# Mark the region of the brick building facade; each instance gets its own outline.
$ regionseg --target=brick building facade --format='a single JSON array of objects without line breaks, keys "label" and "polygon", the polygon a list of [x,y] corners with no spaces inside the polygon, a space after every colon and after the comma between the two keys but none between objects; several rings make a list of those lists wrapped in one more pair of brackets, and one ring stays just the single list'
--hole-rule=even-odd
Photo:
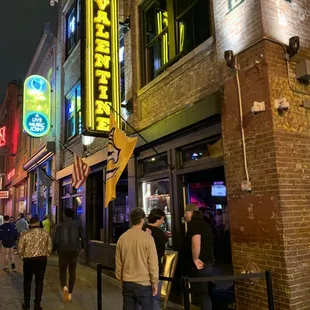
[{"label": "brick building facade", "polygon": [[[128,214],[130,209],[137,206],[143,207],[147,213],[154,206],[161,207],[167,214],[167,230],[171,237],[168,243],[169,250],[180,250],[184,226],[181,221],[185,204],[191,201],[190,193],[201,183],[209,189],[218,183],[227,187],[227,197],[209,199],[206,204],[226,206],[230,217],[230,233],[233,271],[237,273],[256,265],[262,270],[272,270],[273,276],[275,307],[279,310],[310,309],[308,298],[309,252],[310,236],[308,226],[310,215],[307,208],[310,198],[308,189],[310,174],[307,155],[309,130],[308,112],[303,106],[304,100],[309,100],[309,86],[296,80],[295,68],[297,63],[310,56],[310,41],[307,29],[310,25],[309,4],[301,0],[227,0],[186,2],[169,0],[165,1],[120,1],[120,31],[123,41],[124,81],[123,116],[141,135],[135,152],[117,187],[118,199],[106,209],[103,205],[105,168],[106,164],[106,139],[83,137],[81,127],[83,121],[80,114],[81,98],[81,21],[80,0],[58,1],[57,37],[47,42],[47,52],[37,56],[30,71],[46,76],[51,67],[54,106],[52,131],[48,137],[34,143],[28,163],[35,159],[41,146],[53,141],[55,146],[50,173],[57,179],[47,199],[48,209],[61,222],[64,207],[72,207],[83,226],[89,243],[82,260],[92,267],[100,260],[106,266],[114,266],[115,243],[119,235],[129,227]],[[256,282],[254,286],[244,283],[236,284],[236,297],[237,309],[267,309],[266,289],[263,282]],[[93,170],[82,188],[75,190],[71,185],[73,152],[83,157]],[[287,45],[291,36],[299,36],[301,49],[290,61],[286,60]],[[237,57],[238,71],[227,67],[223,53],[231,49]],[[279,113],[274,103],[283,98],[290,103],[289,110]],[[253,116],[251,111],[254,102],[265,102],[265,111]],[[209,147],[221,142],[223,151],[211,156]],[[250,193],[241,190],[241,183],[248,178],[253,189]],[[28,211],[32,213],[33,194],[28,183]],[[128,134],[134,134],[129,125],[123,124]],[[188,36],[187,26],[193,35]]]}]

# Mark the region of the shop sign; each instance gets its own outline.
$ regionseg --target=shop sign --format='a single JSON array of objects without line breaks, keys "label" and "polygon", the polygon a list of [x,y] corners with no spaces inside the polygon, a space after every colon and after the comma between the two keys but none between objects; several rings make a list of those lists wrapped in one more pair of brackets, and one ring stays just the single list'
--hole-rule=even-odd
[{"label": "shop sign", "polygon": [[82,42],[82,46],[84,58],[82,62],[82,69],[83,75],[82,82],[83,110],[82,108],[84,126],[83,133],[88,136],[94,136],[107,137],[109,132],[110,114],[111,110],[115,110],[118,114],[120,110],[119,85],[120,81],[119,76],[119,66],[118,55],[119,35],[118,14],[117,1],[109,0],[85,0],[83,10],[85,10],[84,29],[84,35],[85,41]]},{"label": "shop sign", "polygon": [[0,129],[0,147],[3,147],[7,145],[6,136],[7,138],[6,131],[6,126],[5,126],[1,128]]},{"label": "shop sign", "polygon": [[9,197],[9,191],[0,191],[0,199],[8,199]]},{"label": "shop sign", "polygon": [[14,167],[9,173],[8,171],[7,180],[9,181],[10,180],[15,176],[16,170]]},{"label": "shop sign", "polygon": [[24,84],[24,91],[23,114],[23,126],[25,131],[32,137],[36,138],[41,137],[45,135],[49,132],[50,128],[50,95],[51,91],[50,84],[44,77],[37,75],[32,75],[27,78]]}]

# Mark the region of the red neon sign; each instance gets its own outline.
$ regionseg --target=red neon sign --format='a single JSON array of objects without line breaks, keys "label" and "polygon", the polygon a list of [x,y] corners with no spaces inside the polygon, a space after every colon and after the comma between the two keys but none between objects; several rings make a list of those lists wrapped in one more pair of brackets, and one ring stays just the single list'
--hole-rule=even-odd
[{"label": "red neon sign", "polygon": [[12,179],[15,175],[15,168],[13,168],[8,174],[8,179],[7,177],[8,180]]},{"label": "red neon sign", "polygon": [[0,129],[0,147],[6,146],[7,142],[6,141],[6,126],[5,126],[1,128]]}]

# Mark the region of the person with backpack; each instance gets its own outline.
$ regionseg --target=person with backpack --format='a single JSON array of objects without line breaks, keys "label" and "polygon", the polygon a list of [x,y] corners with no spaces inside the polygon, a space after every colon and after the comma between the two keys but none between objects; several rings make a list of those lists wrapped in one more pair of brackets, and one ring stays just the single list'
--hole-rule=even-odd
[{"label": "person with backpack", "polygon": [[14,253],[14,248],[17,238],[17,232],[16,228],[14,224],[10,223],[10,218],[7,214],[4,217],[4,222],[0,227],[0,239],[2,243],[4,250],[4,266],[3,270],[5,271],[9,271],[9,262],[11,262],[11,269],[13,270],[17,267],[15,266]]}]

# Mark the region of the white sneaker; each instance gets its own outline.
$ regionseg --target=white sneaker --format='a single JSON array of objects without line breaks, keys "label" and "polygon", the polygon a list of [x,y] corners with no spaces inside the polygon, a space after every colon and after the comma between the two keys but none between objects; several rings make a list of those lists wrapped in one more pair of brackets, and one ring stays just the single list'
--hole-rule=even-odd
[{"label": "white sneaker", "polygon": [[64,302],[68,302],[69,300],[69,293],[68,288],[66,285],[63,289],[63,300]]},{"label": "white sneaker", "polygon": [[72,300],[72,294],[70,292],[68,295],[68,302],[71,302]]}]

